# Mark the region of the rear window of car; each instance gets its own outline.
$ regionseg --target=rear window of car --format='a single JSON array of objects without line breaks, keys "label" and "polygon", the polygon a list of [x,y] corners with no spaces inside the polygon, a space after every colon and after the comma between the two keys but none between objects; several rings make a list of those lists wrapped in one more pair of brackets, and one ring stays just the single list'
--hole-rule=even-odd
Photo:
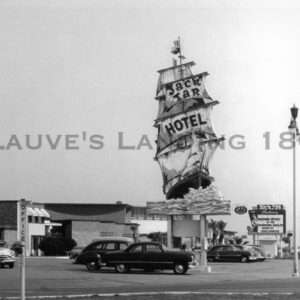
[{"label": "rear window of car", "polygon": [[133,246],[133,247],[129,249],[129,252],[142,252],[142,245],[135,245],[137,246]]},{"label": "rear window of car", "polygon": [[161,250],[159,246],[160,245],[149,244],[147,245],[146,246],[146,251],[149,252],[161,252]]},{"label": "rear window of car", "polygon": [[119,247],[120,250],[124,250],[128,247],[127,243],[121,243],[120,242]]},{"label": "rear window of car", "polygon": [[116,243],[112,242],[108,242],[104,244],[102,249],[110,251],[116,250]]}]

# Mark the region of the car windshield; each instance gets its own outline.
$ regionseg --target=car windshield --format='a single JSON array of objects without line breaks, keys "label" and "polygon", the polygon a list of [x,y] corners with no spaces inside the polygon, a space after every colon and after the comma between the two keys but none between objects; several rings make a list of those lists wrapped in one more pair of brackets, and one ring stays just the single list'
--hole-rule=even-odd
[{"label": "car windshield", "polygon": [[3,248],[8,248],[8,246],[6,242],[1,241],[0,243],[0,247]]}]

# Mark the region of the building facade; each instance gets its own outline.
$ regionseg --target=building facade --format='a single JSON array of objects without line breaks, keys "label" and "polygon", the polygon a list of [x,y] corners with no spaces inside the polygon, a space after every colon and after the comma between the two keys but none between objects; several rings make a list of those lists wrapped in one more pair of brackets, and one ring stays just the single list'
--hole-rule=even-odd
[{"label": "building facade", "polygon": [[63,203],[45,203],[45,209],[50,213],[52,221],[56,223],[60,223],[61,227],[54,227],[51,232],[52,234],[74,239],[78,246],[84,246],[91,242],[94,239],[105,236],[120,236],[138,238],[139,230],[139,225],[131,221],[132,217],[132,206],[125,204],[85,204]]},{"label": "building facade", "polygon": [[[77,204],[71,203],[67,204],[55,203],[40,203],[28,202],[26,211],[27,213],[26,236],[26,255],[37,256],[43,255],[38,248],[40,241],[47,236],[53,236],[74,239],[78,246],[85,246],[94,239],[105,236],[121,236],[138,238],[139,232],[138,230],[139,224],[131,222],[132,206],[125,204]],[[19,212],[20,200],[6,201],[0,201],[0,240],[5,240],[10,247],[16,242],[20,240],[20,221]]]}]

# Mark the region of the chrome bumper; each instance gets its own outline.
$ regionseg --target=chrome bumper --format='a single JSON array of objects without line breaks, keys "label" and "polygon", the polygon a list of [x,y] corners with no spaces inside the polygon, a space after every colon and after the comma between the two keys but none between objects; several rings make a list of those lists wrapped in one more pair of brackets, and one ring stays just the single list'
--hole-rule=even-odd
[{"label": "chrome bumper", "polygon": [[15,261],[17,260],[11,257],[0,257],[0,264],[7,263],[17,262]]},{"label": "chrome bumper", "polygon": [[191,269],[196,268],[198,266],[198,262],[197,261],[193,261],[188,263],[188,268]]}]

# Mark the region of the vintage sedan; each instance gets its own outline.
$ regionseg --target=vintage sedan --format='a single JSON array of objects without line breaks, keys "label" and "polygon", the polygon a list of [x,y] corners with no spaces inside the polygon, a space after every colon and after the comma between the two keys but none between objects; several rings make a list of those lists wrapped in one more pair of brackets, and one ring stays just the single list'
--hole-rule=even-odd
[{"label": "vintage sedan", "polygon": [[168,250],[163,244],[156,242],[139,242],[131,245],[125,250],[112,253],[105,253],[101,258],[103,264],[109,267],[115,267],[116,272],[121,273],[125,273],[130,271],[130,269],[142,269],[147,272],[158,270],[170,269],[174,271],[175,274],[185,274],[189,268],[193,268],[197,266],[197,262],[193,253],[189,251],[182,251]]},{"label": "vintage sedan", "polygon": [[220,261],[239,261],[243,263],[252,261],[256,261],[259,260],[259,252],[251,247],[246,247],[238,245],[216,245],[218,246],[213,246],[207,253],[207,259],[209,262]]},{"label": "vintage sedan", "polygon": [[110,236],[112,237],[105,237],[95,240],[93,240],[90,244],[85,247],[78,253],[74,262],[76,264],[81,264],[86,265],[87,269],[91,271],[95,271],[100,269],[102,265],[101,256],[107,252],[111,252],[126,249],[129,244],[133,243],[133,239],[125,237],[116,237]]},{"label": "vintage sedan", "polygon": [[0,241],[0,267],[2,268],[6,265],[10,267],[8,268],[13,268],[14,266],[15,261],[16,263],[15,253],[14,251],[10,249],[5,241]]}]

